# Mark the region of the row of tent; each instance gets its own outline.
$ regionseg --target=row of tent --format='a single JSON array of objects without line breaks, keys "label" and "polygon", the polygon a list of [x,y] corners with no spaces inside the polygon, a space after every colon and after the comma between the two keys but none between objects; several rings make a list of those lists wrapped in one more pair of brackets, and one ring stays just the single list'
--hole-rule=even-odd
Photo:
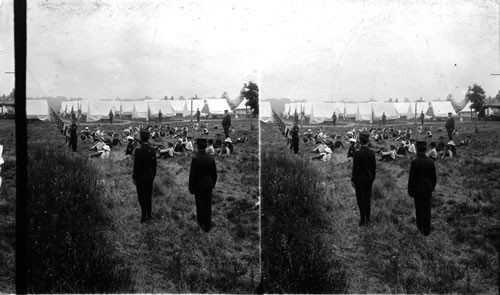
[{"label": "row of tent", "polygon": [[422,111],[427,118],[446,118],[450,112],[455,116],[457,115],[450,101],[433,101],[431,102],[403,102],[399,103],[391,102],[376,102],[354,103],[319,103],[315,102],[295,103],[286,103],[284,109],[283,116],[286,117],[294,116],[296,111],[300,118],[301,114],[310,119],[310,123],[317,124],[327,121],[331,121],[334,112],[338,118],[353,119],[357,121],[372,121],[381,120],[384,112],[387,120],[393,120],[401,118],[412,119],[420,116]]},{"label": "row of tent", "polygon": [[[195,114],[199,109],[202,116],[216,116],[223,115],[225,110],[232,112],[230,107],[225,99],[208,99],[206,100],[152,100],[130,101],[103,101],[93,100],[65,101],[61,102],[60,115],[69,115],[72,111],[76,113],[79,112],[87,118],[87,122],[94,122],[103,119],[109,118],[110,110],[115,115],[126,116],[130,116],[135,119],[143,119],[147,120],[157,118],[161,110],[162,117],[172,117],[176,116],[187,117]],[[50,112],[47,100],[26,100],[26,113],[28,119],[50,120]]]}]

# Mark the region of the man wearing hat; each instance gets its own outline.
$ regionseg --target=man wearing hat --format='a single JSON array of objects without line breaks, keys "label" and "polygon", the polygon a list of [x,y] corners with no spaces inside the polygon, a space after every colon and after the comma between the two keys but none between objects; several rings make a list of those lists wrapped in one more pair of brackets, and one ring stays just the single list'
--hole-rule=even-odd
[{"label": "man wearing hat", "polygon": [[291,142],[290,149],[293,149],[295,154],[297,154],[299,149],[299,128],[296,121],[295,123],[294,121],[294,125],[291,130],[291,138],[292,136]]},{"label": "man wearing hat", "polygon": [[154,148],[150,146],[148,141],[150,136],[149,130],[141,129],[140,134],[141,146],[135,150],[134,157],[133,173],[132,177],[137,189],[138,198],[142,214],[141,223],[151,219],[152,203],[152,189],[153,183],[156,173],[157,163],[156,152]]},{"label": "man wearing hat", "polygon": [[434,161],[425,156],[426,146],[427,145],[425,141],[417,141],[417,157],[411,163],[408,184],[408,195],[414,199],[416,214],[416,222],[419,232],[426,236],[430,234],[431,214],[431,203],[432,193],[434,190],[437,182],[436,171]]},{"label": "man wearing hat", "polygon": [[362,132],[359,137],[361,146],[359,151],[354,154],[351,182],[356,192],[356,196],[358,207],[360,211],[360,220],[359,225],[362,226],[370,221],[371,199],[372,185],[376,175],[376,161],[374,152],[367,147],[369,140],[369,132]]},{"label": "man wearing hat", "polygon": [[69,146],[72,147],[72,151],[75,152],[76,152],[77,148],[77,138],[78,140],[77,132],[77,128],[76,119],[77,118],[73,119],[72,123],[70,126],[70,142]]},{"label": "man wearing hat", "polygon": [[228,110],[225,110],[224,113],[225,113],[222,121],[222,125],[224,130],[225,136],[225,138],[228,138],[229,136],[229,130],[231,126],[231,118],[228,112]]},{"label": "man wearing hat", "polygon": [[211,228],[211,211],[212,191],[215,186],[217,179],[217,173],[215,160],[205,152],[207,145],[207,140],[204,138],[197,138],[197,145],[198,153],[192,160],[189,178],[189,192],[195,195],[195,199],[197,216],[197,220],[200,227],[204,232],[209,232]]},{"label": "man wearing hat", "polygon": [[446,130],[448,134],[449,139],[450,141],[453,140],[453,132],[455,128],[455,122],[451,112],[448,113],[448,118],[445,125]]}]

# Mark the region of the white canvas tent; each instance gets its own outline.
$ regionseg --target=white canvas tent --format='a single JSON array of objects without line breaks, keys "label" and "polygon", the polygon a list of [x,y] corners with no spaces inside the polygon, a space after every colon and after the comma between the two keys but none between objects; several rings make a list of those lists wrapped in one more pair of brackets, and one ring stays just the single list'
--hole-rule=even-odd
[{"label": "white canvas tent", "polygon": [[304,116],[310,118],[312,114],[312,109],[313,103],[309,102],[301,103],[304,114]]},{"label": "white canvas tent", "polygon": [[371,124],[372,120],[372,107],[371,103],[367,102],[365,103],[358,103],[357,106],[356,116],[355,117],[356,121],[370,121]]},{"label": "white canvas tent", "polygon": [[373,119],[376,120],[381,120],[384,113],[385,113],[387,121],[388,120],[395,120],[400,118],[395,106],[395,103],[391,102],[372,102],[371,104],[373,115]]},{"label": "white canvas tent", "polygon": [[284,105],[284,109],[282,115],[284,117],[288,117],[290,113],[290,105],[292,104],[288,103],[285,103]]},{"label": "white canvas tent", "polygon": [[232,112],[228,104],[226,99],[207,99],[205,104],[201,112],[202,113],[213,116],[216,115],[224,115],[226,109],[229,113],[233,113]]},{"label": "white canvas tent", "polygon": [[82,116],[83,115],[87,115],[88,113],[88,107],[89,101],[85,100],[81,100],[83,101],[79,101],[79,107],[81,111]]},{"label": "white canvas tent", "polygon": [[[195,116],[198,109],[200,110],[200,114],[205,104],[205,101],[202,99],[193,99],[191,100],[187,100],[186,103],[188,114],[188,116]],[[203,114],[200,115],[203,116]]]},{"label": "white canvas tent", "polygon": [[421,112],[423,112],[425,116],[425,118],[430,118],[430,117],[426,115],[428,109],[430,104],[429,102],[411,102],[413,109],[414,115],[416,112],[416,117],[419,118],[420,118]]},{"label": "white canvas tent", "polygon": [[97,100],[93,101],[88,101],[88,105],[87,122],[94,122],[99,120],[103,118],[109,118],[109,114],[110,110],[114,110],[114,102],[112,101],[102,101]]},{"label": "white canvas tent", "polygon": [[171,102],[172,101],[166,100],[147,100],[149,115],[150,118],[157,118],[160,110],[161,110],[162,114],[162,117],[172,117],[176,116],[176,113],[172,107]]},{"label": "white canvas tent", "polygon": [[170,103],[176,115],[182,115],[180,116],[185,117],[189,116],[189,114],[186,100],[169,100]]},{"label": "white canvas tent", "polygon": [[471,109],[472,103],[470,100],[464,107],[465,108],[461,108],[463,109],[459,111],[459,115],[462,116],[464,115],[471,116],[472,113],[474,113],[474,110]]},{"label": "white canvas tent", "polygon": [[148,107],[148,102],[146,101],[134,101],[133,103],[132,118],[135,119],[146,119],[147,122],[149,120]]},{"label": "white canvas tent", "polygon": [[436,118],[446,118],[448,117],[448,113],[452,113],[452,116],[457,116],[457,114],[454,109],[453,106],[450,101],[433,101],[428,109],[426,113],[429,116]]},{"label": "white canvas tent", "polygon": [[120,114],[123,115],[132,115],[133,111],[134,102],[132,101],[122,101],[121,103]]},{"label": "white canvas tent", "polygon": [[415,115],[413,111],[412,103],[408,102],[397,102],[399,103],[395,103],[396,110],[401,118],[402,117],[403,117],[407,119],[411,119],[414,118]]},{"label": "white canvas tent", "polygon": [[261,101],[259,104],[259,120],[265,123],[272,123],[274,122],[271,104],[269,101]]},{"label": "white canvas tent", "polygon": [[[247,113],[247,108],[249,112],[250,111],[250,107],[249,109],[246,105],[247,100],[245,99],[243,99],[238,106],[234,109],[232,110],[236,113],[234,114],[242,115],[246,115]],[[260,113],[260,108],[259,111]]]},{"label": "white canvas tent", "polygon": [[38,119],[42,121],[49,121],[51,120],[50,116],[49,107],[47,100],[26,100],[26,118],[29,119]]},{"label": "white canvas tent", "polygon": [[313,103],[312,106],[311,110],[310,123],[313,124],[317,124],[321,123],[325,121],[332,121],[332,118],[334,111],[338,117],[341,112],[343,112],[343,109],[341,105],[334,103]]},{"label": "white canvas tent", "polygon": [[344,106],[344,117],[347,118],[355,118],[357,113],[358,104],[356,103],[345,103]]}]

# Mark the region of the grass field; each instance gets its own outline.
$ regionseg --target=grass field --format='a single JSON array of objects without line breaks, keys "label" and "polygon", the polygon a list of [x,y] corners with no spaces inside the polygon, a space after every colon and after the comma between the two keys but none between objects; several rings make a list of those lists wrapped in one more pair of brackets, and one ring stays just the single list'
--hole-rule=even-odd
[{"label": "grass field", "polygon": [[0,188],[0,264],[2,266],[0,269],[0,291],[7,293],[15,293],[15,218],[16,176],[15,125],[14,120],[0,120],[0,142],[3,146],[3,158],[5,162],[1,167],[0,175],[2,178],[2,184]]},{"label": "grass field", "polygon": [[[86,159],[93,152],[87,151],[91,144],[78,142],[78,155],[73,155],[53,123],[30,122],[28,126],[29,142],[31,146],[49,145],[68,158],[83,157],[97,176],[99,195],[96,201],[103,205],[98,211],[104,222],[96,228],[100,231],[98,238],[103,238],[115,259],[111,261],[110,278],[116,278],[118,273],[127,277],[117,281],[116,285],[108,288],[105,292],[172,293],[252,293],[260,281],[258,208],[254,206],[258,199],[258,130],[250,130],[250,120],[232,120],[235,131],[234,138],[247,134],[249,142],[235,145],[235,153],[227,158],[216,158],[217,169],[219,178],[213,194],[212,210],[214,227],[209,234],[202,234],[196,223],[194,196],[189,194],[187,186],[192,154],[187,154],[170,159],[158,159],[157,175],[153,187],[153,222],[140,224],[140,211],[135,187],[131,179],[133,162],[125,156],[125,146],[112,148],[110,160]],[[103,123],[100,130],[121,132],[131,124],[122,125]],[[156,145],[167,141],[150,141]],[[221,122],[217,119],[208,126]],[[221,129],[210,132],[223,133]],[[71,179],[76,183],[80,179]]]},{"label": "grass field", "polygon": [[[473,122],[457,124],[462,139],[468,134],[472,135],[473,142],[471,146],[458,148],[459,157],[447,162],[437,161],[438,182],[432,202],[432,234],[428,237],[421,236],[416,229],[413,200],[407,195],[408,174],[411,158],[400,159],[395,162],[377,162],[377,175],[374,185],[372,199],[372,223],[366,227],[358,227],[359,214],[350,180],[352,162],[346,158],[347,149],[335,151],[332,162],[311,161],[313,146],[301,143],[299,155],[293,155],[275,124],[261,124],[261,151],[263,158],[273,158],[275,162],[286,161],[287,170],[269,187],[262,186],[262,239],[263,274],[266,286],[271,286],[271,292],[321,292],[373,293],[498,293],[498,261],[500,230],[499,212],[500,176],[500,126],[499,122],[479,123],[479,133],[475,135]],[[321,247],[311,248],[310,253],[299,258],[303,262],[294,264],[295,268],[309,269],[309,276],[319,275],[319,282],[327,274],[336,274],[336,283],[333,287],[325,282],[323,286],[298,286],[279,276],[265,264],[267,256],[279,261],[294,261],[287,250],[275,254],[277,250],[297,248],[294,242],[312,239],[318,241]],[[310,207],[309,219],[320,219],[314,223],[299,214],[294,220],[310,227],[308,232],[302,228],[299,233],[309,232],[301,239],[294,227],[278,227],[277,224],[293,219],[283,213],[292,210],[286,205],[291,196],[273,194],[272,186],[284,188],[295,185],[294,176],[298,173],[302,173],[316,184],[318,192],[314,190],[305,190],[300,193],[315,199],[318,205]],[[335,259],[334,269],[328,270],[310,268],[309,256],[320,261]],[[334,128],[325,125],[323,129],[328,133],[346,131],[346,126]],[[262,164],[262,175],[273,173],[271,165]],[[304,126],[300,133],[316,126]],[[341,280],[341,273],[345,271],[345,281]],[[277,207],[280,198],[287,198]],[[434,138],[442,135],[436,131]],[[320,263],[320,267],[324,268],[326,263]],[[287,171],[294,171],[290,176]],[[315,233],[314,238],[308,233]]]}]

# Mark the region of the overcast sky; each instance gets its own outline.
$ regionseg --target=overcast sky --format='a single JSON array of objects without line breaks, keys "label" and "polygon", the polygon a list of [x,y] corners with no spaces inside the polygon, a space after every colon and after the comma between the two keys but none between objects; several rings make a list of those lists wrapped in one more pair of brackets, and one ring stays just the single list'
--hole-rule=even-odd
[{"label": "overcast sky", "polygon": [[[287,98],[324,101],[405,98],[443,99],[449,94],[460,100],[471,83],[479,83],[493,97],[500,89],[500,76],[490,75],[500,72],[500,6],[497,0],[459,1],[314,1],[309,0],[257,1],[87,1],[44,1],[28,1],[28,52],[27,95],[80,97],[97,99],[118,97],[135,98],[147,96],[158,98],[165,96],[206,97],[227,91],[231,97],[237,96],[244,82],[249,80],[258,81],[262,98]],[[6,14],[2,6],[2,26]]]}]

